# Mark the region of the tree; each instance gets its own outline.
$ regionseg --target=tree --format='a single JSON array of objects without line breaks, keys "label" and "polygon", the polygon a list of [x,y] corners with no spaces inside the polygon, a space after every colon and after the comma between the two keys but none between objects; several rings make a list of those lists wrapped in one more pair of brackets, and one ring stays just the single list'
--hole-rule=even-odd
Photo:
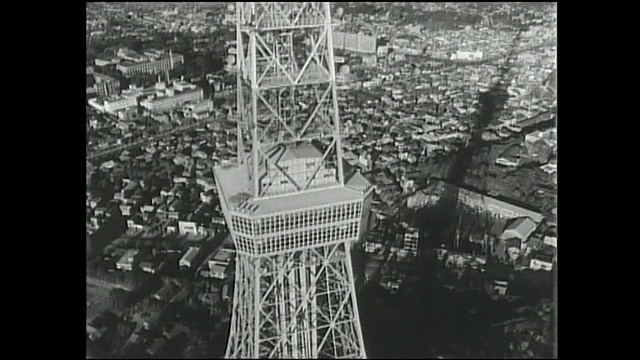
[{"label": "tree", "polygon": [[140,53],[143,49],[141,40],[133,37],[128,37],[123,41],[122,46],[135,51]]},{"label": "tree", "polygon": [[143,76],[137,74],[132,77],[131,77],[129,81],[130,83],[131,84],[137,87],[139,87],[143,86],[144,82],[144,80]]},{"label": "tree", "polygon": [[116,327],[115,331],[113,334],[111,345],[112,350],[111,351],[111,356],[116,357],[120,357],[123,355],[122,352],[125,346],[132,331],[130,324],[124,323],[119,323]]},{"label": "tree", "polygon": [[159,48],[161,49],[166,47],[167,39],[167,37],[165,33],[161,32],[156,32],[153,37],[153,43],[154,47]]}]

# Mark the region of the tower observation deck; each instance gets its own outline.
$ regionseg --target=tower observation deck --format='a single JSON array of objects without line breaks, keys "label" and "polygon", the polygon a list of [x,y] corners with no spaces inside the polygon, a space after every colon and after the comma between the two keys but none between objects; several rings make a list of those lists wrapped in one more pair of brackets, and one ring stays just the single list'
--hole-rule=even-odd
[{"label": "tower observation deck", "polygon": [[351,245],[359,239],[370,202],[372,185],[342,159],[341,130],[336,91],[336,71],[333,57],[332,26],[329,3],[237,2],[235,6],[237,53],[236,57],[238,154],[235,161],[215,167],[214,172],[222,209],[236,248],[235,282],[231,326],[226,352],[226,358],[366,358],[358,311],[351,260]]}]

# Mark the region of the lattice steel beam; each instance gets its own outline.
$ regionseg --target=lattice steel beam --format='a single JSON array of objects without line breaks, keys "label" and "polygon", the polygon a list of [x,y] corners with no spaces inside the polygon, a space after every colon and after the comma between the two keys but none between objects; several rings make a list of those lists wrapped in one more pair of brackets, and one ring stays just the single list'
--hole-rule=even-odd
[{"label": "lattice steel beam", "polygon": [[[237,75],[238,151],[239,167],[251,179],[244,185],[235,184],[241,179],[217,181],[223,211],[237,250],[234,296],[230,334],[226,354],[226,358],[320,358],[366,358],[360,325],[349,246],[359,237],[363,203],[371,188],[346,189],[342,158],[340,119],[338,110],[329,3],[236,3]],[[311,190],[340,196],[316,197],[320,202],[284,211],[289,206],[282,196],[312,196]],[[322,149],[303,148],[298,155],[287,155],[303,162],[278,162],[301,143],[309,143],[323,139]],[[266,209],[262,215],[252,215],[261,205]],[[278,186],[272,183],[272,176],[284,182]],[[243,148],[250,144],[250,153]]]}]

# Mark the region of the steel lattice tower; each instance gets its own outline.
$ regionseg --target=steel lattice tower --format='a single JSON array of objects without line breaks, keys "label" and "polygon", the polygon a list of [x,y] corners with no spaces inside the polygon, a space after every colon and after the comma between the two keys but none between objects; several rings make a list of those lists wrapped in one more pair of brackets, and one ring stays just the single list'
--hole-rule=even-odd
[{"label": "steel lattice tower", "polygon": [[237,250],[232,318],[226,358],[366,358],[360,324],[351,259],[351,246],[360,236],[369,204],[372,186],[364,177],[342,160],[341,135],[332,42],[332,23],[329,3],[239,3],[235,5],[236,16],[237,126],[238,157],[235,162],[215,167],[214,172],[222,208]]}]

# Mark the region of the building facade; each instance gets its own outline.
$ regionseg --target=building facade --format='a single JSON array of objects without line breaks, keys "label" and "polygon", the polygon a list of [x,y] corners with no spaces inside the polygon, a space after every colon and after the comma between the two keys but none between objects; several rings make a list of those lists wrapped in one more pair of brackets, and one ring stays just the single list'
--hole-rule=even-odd
[{"label": "building facade", "polygon": [[94,87],[98,95],[103,97],[120,94],[121,89],[120,86],[120,82],[116,79],[103,75],[94,72],[95,82]]},{"label": "building facade", "polygon": [[98,110],[103,112],[107,112],[113,114],[117,114],[119,111],[138,106],[138,101],[136,97],[128,96],[114,95],[109,97],[103,98],[94,98],[89,100],[88,104]]},{"label": "building facade", "polygon": [[159,113],[171,110],[188,102],[197,102],[203,99],[204,97],[202,89],[193,87],[193,89],[189,89],[182,91],[171,91],[171,89],[163,94],[163,96],[158,97],[157,95],[141,101],[140,106],[154,113]]},{"label": "building facade", "polygon": [[418,256],[419,240],[419,229],[410,227],[406,229],[404,237],[403,250],[415,257]]},{"label": "building facade", "polygon": [[122,72],[125,77],[129,77],[140,74],[151,74],[160,73],[170,69],[178,63],[183,64],[184,62],[184,57],[180,54],[173,54],[171,57],[150,61],[134,63],[136,62],[123,63],[117,64],[117,70]]},{"label": "building facade", "polygon": [[137,106],[138,102],[137,98],[133,97],[114,96],[108,99],[105,99],[104,104],[104,108],[106,112],[113,113],[117,113],[118,111]]}]

